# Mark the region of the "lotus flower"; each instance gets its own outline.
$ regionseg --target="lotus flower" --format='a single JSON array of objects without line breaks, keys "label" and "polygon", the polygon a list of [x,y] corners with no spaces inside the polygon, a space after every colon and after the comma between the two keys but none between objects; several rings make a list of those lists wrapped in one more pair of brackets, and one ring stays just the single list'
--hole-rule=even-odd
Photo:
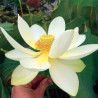
[{"label": "lotus flower", "polygon": [[30,27],[28,25],[18,14],[18,28],[20,32],[20,34],[26,43],[31,47],[41,51],[36,52],[27,48],[25,48],[18,43],[1,27],[1,30],[4,35],[9,42],[15,49],[12,50],[6,53],[6,57],[20,62],[20,64],[14,71],[12,75],[11,84],[14,85],[21,85],[29,83],[31,80],[35,78],[40,71],[43,71],[49,69],[49,70],[51,77],[57,86],[61,88],[64,91],[73,96],[76,96],[79,86],[79,81],[76,72],[80,72],[85,68],[85,64],[83,62],[80,58],[82,58],[92,53],[98,49],[98,44],[91,44],[82,46],[78,46],[80,45],[84,42],[86,38],[85,35],[79,35],[79,29],[77,26],[75,29],[65,30],[65,22],[63,18],[59,16],[52,20],[52,21],[49,26],[48,33],[48,35],[43,28],[36,24],[35,24]]},{"label": "lotus flower", "polygon": [[23,0],[26,4],[30,6],[35,8],[39,8],[40,2],[40,0]]}]

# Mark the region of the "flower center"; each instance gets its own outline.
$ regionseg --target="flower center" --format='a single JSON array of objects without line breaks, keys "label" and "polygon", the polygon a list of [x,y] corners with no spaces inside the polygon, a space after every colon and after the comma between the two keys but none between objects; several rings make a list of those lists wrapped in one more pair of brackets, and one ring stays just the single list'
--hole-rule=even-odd
[{"label": "flower center", "polygon": [[43,35],[39,37],[41,38],[35,43],[35,48],[43,51],[49,51],[53,42],[55,38],[53,35]]}]

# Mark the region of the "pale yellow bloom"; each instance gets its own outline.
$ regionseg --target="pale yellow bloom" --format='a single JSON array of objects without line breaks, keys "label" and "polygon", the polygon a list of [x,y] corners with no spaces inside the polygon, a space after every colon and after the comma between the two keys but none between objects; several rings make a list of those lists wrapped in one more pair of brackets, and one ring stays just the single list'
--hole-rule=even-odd
[{"label": "pale yellow bloom", "polygon": [[79,28],[77,26],[75,29],[65,30],[65,22],[63,18],[59,16],[60,17],[57,17],[50,23],[48,31],[48,36],[45,31],[42,27],[38,26],[40,25],[35,24],[30,27],[28,25],[18,14],[18,28],[21,35],[24,40],[29,46],[38,50],[41,50],[38,52],[36,52],[27,48],[25,48],[18,43],[1,27],[1,30],[4,35],[9,42],[15,49],[12,50],[5,54],[6,56],[7,57],[13,60],[19,61],[21,63],[20,64],[13,72],[11,81],[12,85],[20,85],[25,84],[29,82],[33,79],[35,78],[39,71],[43,71],[49,69],[50,74],[54,82],[64,91],[73,96],[76,96],[79,86],[79,81],[76,72],[81,72],[85,67],[85,65],[80,58],[82,58],[92,53],[98,49],[98,44],[91,44],[78,47],[80,45],[85,41],[85,35],[79,35],[78,30],[79,32]]}]

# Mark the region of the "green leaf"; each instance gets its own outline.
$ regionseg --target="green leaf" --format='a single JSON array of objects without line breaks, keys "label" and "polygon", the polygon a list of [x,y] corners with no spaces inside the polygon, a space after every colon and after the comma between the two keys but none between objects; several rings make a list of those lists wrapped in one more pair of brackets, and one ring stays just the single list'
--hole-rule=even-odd
[{"label": "green leaf", "polygon": [[7,88],[5,88],[1,79],[0,77],[0,98],[10,98],[10,93],[12,92],[9,92]]},{"label": "green leaf", "polygon": [[2,64],[5,58],[5,53],[2,51],[0,51],[0,64]]},{"label": "green leaf", "polygon": [[[17,5],[15,6],[20,7],[19,0],[14,0],[16,1],[12,2],[12,4]],[[22,5],[25,5],[25,3],[21,0],[20,0]]]},{"label": "green leaf", "polygon": [[84,17],[80,16],[78,17],[77,17],[70,22],[66,24],[68,25],[66,26],[67,28],[65,29],[74,29],[76,27],[81,27],[82,24],[85,24],[86,20]]},{"label": "green leaf", "polygon": [[6,28],[4,29],[8,31],[13,30],[13,23],[10,23],[6,22],[4,23],[0,23],[0,27]]},{"label": "green leaf", "polygon": [[[96,52],[82,59],[86,65],[86,68],[80,73],[78,73],[79,81],[79,90],[77,96],[73,97],[70,98],[96,98],[93,88],[94,84],[95,84],[95,80],[98,79],[98,64],[97,60],[98,56],[98,51],[96,51]],[[87,28],[87,32],[85,33],[86,35],[86,40],[84,44],[98,44],[98,38],[96,36],[92,35],[90,29]]]},{"label": "green leaf", "polygon": [[77,5],[78,6],[91,6],[98,7],[98,0],[70,0],[72,3]]},{"label": "green leaf", "polygon": [[0,7],[0,11],[4,9],[6,7]]},{"label": "green leaf", "polygon": [[69,0],[62,0],[59,5],[57,9],[54,11],[53,10],[52,17],[53,18],[54,18],[58,16],[62,16],[66,21],[67,22],[69,22],[71,20],[71,16],[73,7],[74,6],[67,1]]},{"label": "green leaf", "polygon": [[44,98],[49,98],[46,96],[44,96]]},{"label": "green leaf", "polygon": [[1,64],[0,69],[1,74],[4,81],[4,84],[7,84],[8,81],[11,77],[13,71],[19,64],[19,62],[11,60],[6,58],[4,62]]},{"label": "green leaf", "polygon": [[1,78],[0,79],[0,98],[5,98],[5,93],[4,89]]}]

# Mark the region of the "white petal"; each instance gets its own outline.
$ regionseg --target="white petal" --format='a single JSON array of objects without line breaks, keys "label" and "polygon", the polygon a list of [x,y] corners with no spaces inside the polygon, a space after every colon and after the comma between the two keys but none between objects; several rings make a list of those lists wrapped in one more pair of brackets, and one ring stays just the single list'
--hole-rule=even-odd
[{"label": "white petal", "polygon": [[73,35],[73,30],[67,30],[64,32],[59,36],[55,39],[51,47],[49,55],[50,57],[55,58],[61,56],[69,47],[72,41]]},{"label": "white petal", "polygon": [[34,47],[35,41],[34,37],[30,29],[28,24],[27,24],[25,20],[23,20],[18,14],[18,28],[21,35],[25,42],[32,47]]},{"label": "white petal", "polygon": [[48,69],[50,66],[50,64],[48,62],[48,55],[46,53],[42,53],[41,55],[35,58],[24,58],[20,59],[20,63],[23,67],[31,69],[31,68],[36,70],[40,70],[40,71]]},{"label": "white petal", "polygon": [[45,35],[46,33],[44,29],[40,26],[36,24],[35,24],[30,27],[30,28],[34,37],[35,41],[39,40],[39,39],[41,35]]},{"label": "white petal", "polygon": [[72,69],[67,66],[66,66],[63,64],[61,64],[53,60],[52,62],[51,60],[51,66],[49,70],[50,72],[50,74],[55,84],[59,87],[64,91],[71,95],[72,96],[76,96],[76,95],[78,91],[79,85],[79,81],[77,75]]},{"label": "white petal", "polygon": [[31,57],[33,56],[27,55],[14,49],[10,51],[5,54],[6,57],[13,60],[19,61],[19,59],[24,58]]},{"label": "white petal", "polygon": [[48,33],[48,34],[53,35],[56,37],[60,35],[61,33],[65,31],[65,22],[63,18],[59,16],[59,17],[54,18],[50,24],[49,26]]},{"label": "white petal", "polygon": [[81,59],[75,60],[69,60],[59,59],[55,59],[58,60],[58,63],[63,64],[66,66],[67,66],[72,69],[76,72],[80,72],[84,69],[86,65],[84,63]]},{"label": "white petal", "polygon": [[12,75],[11,82],[12,85],[23,85],[29,83],[31,81],[37,76],[38,72],[38,71],[29,70],[25,68],[20,65],[17,67],[16,68],[13,73]]},{"label": "white petal", "polygon": [[74,35],[72,41],[72,42],[69,48],[70,48],[77,42],[79,35],[78,31],[79,33],[79,28],[77,26],[73,31]]},{"label": "white petal", "polygon": [[89,44],[91,45],[86,45],[75,48],[68,51],[63,54],[65,55],[63,55],[59,58],[66,59],[70,59],[68,60],[73,59],[77,59],[82,58],[96,51],[97,49],[98,51],[98,44]]},{"label": "white petal", "polygon": [[35,52],[29,49],[27,49],[22,46],[13,39],[1,26],[0,28],[1,30],[4,35],[10,44],[17,50],[21,52],[26,54],[35,56],[39,55],[40,52]]},{"label": "white petal", "polygon": [[85,35],[79,35],[79,37],[76,43],[69,48],[70,49],[77,47],[83,43],[85,41],[86,37]]}]

